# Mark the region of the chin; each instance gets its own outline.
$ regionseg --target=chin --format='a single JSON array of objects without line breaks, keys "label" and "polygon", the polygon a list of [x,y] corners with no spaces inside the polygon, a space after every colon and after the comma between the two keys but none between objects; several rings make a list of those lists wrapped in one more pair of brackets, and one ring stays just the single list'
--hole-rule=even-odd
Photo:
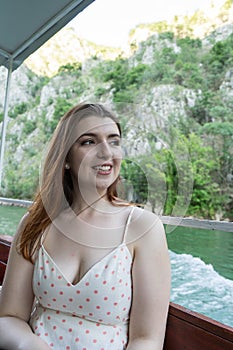
[{"label": "chin", "polygon": [[96,185],[96,188],[98,192],[102,192],[105,191],[106,193],[107,189],[111,186],[111,183],[105,183],[107,184]]},{"label": "chin", "polygon": [[112,185],[115,180],[114,181],[110,181],[105,180],[101,181],[97,181],[96,184],[96,188],[98,192],[108,191],[106,190]]}]

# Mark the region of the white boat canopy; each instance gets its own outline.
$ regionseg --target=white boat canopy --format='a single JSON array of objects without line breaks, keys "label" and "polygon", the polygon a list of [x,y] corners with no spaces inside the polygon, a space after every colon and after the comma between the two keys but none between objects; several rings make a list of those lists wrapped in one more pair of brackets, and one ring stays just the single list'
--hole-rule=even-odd
[{"label": "white boat canopy", "polygon": [[27,57],[35,51],[63,27],[79,13],[95,0],[91,0],[29,0],[0,0],[0,65],[5,66],[8,70],[4,107],[4,114],[1,133],[0,158],[0,189],[2,181],[3,165],[7,121],[8,109],[8,100],[10,85],[12,71],[19,67]]}]

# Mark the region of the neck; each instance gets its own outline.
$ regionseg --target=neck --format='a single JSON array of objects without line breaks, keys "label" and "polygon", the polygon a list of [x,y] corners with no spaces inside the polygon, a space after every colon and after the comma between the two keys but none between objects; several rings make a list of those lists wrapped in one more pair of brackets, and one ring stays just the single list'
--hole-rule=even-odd
[{"label": "neck", "polygon": [[72,210],[76,213],[74,214],[78,215],[84,211],[91,213],[91,212],[98,211],[102,211],[100,212],[106,211],[108,206],[109,206],[109,202],[107,199],[107,193],[105,192],[101,194],[97,193],[98,192],[95,193],[85,192],[85,194],[78,192],[80,193],[76,193],[74,201],[72,205]]}]

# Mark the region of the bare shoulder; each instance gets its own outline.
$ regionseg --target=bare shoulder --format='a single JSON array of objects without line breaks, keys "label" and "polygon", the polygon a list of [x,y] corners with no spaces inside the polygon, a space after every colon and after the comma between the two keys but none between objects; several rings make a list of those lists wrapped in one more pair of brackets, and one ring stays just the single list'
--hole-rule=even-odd
[{"label": "bare shoulder", "polygon": [[165,232],[163,224],[159,216],[145,209],[135,207],[133,212],[128,231],[127,236],[127,244],[129,244],[134,252],[139,248],[140,250],[155,249],[159,249],[162,247],[166,249],[166,245],[167,245]]},{"label": "bare shoulder", "polygon": [[134,241],[137,240],[145,238],[143,239],[154,239],[159,238],[159,236],[164,235],[164,229],[163,224],[159,216],[145,209],[139,208],[140,207],[135,207],[133,213],[129,228],[129,238]]},{"label": "bare shoulder", "polygon": [[144,224],[149,221],[150,223],[153,222],[160,220],[159,216],[152,212],[146,209],[139,207],[134,207],[133,216],[134,216],[134,220],[139,220],[138,222],[142,221],[141,222],[143,223],[144,221]]},{"label": "bare shoulder", "polygon": [[26,225],[30,214],[29,212],[26,212],[21,219],[19,223],[17,228],[16,235],[20,233]]}]

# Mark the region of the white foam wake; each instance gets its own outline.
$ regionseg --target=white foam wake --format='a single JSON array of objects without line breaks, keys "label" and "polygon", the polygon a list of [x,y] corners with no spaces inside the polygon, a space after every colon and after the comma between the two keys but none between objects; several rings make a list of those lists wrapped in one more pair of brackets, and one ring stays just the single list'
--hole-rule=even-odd
[{"label": "white foam wake", "polygon": [[177,254],[170,251],[171,264],[172,268],[172,282],[171,301],[203,314],[223,323],[233,327],[233,281],[225,278],[220,275],[213,269],[212,265],[205,264],[200,258],[196,258],[188,254]]}]

